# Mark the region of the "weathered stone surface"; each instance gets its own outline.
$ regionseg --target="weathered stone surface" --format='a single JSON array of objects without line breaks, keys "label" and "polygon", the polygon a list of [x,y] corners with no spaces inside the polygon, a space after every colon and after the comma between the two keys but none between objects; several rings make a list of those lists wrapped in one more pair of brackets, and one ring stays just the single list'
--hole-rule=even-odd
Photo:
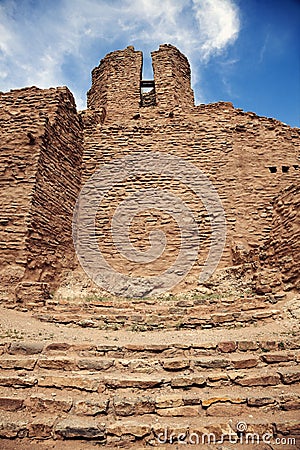
[{"label": "weathered stone surface", "polygon": [[156,407],[159,408],[172,408],[180,406],[184,405],[183,404],[183,400],[182,396],[178,394],[178,395],[171,394],[169,395],[163,395],[156,397],[155,402]]},{"label": "weathered stone surface", "polygon": [[29,387],[33,386],[37,383],[37,379],[35,377],[15,376],[0,376],[0,386],[17,387]]},{"label": "weathered stone surface", "polygon": [[207,416],[218,417],[231,417],[240,416],[245,412],[245,408],[244,405],[240,405],[227,403],[224,403],[220,404],[214,404],[211,406],[206,410],[206,414]]},{"label": "weathered stone surface", "polygon": [[278,349],[278,343],[275,341],[262,341],[261,344],[261,349],[265,351],[273,351]]},{"label": "weathered stone surface", "polygon": [[124,398],[118,397],[114,397],[113,402],[113,406],[115,414],[119,416],[124,416],[139,415],[153,413],[155,412],[155,401],[150,397],[144,397],[134,398],[128,397]]},{"label": "weathered stone surface", "polygon": [[71,344],[64,342],[53,342],[47,345],[46,346],[44,350],[46,351],[44,352],[55,351],[63,351],[68,350],[71,348]]},{"label": "weathered stone surface", "polygon": [[300,408],[300,396],[296,394],[290,394],[285,395],[280,395],[279,399],[280,399],[281,408],[284,410],[299,410]]},{"label": "weathered stone surface", "polygon": [[52,418],[46,417],[48,418],[34,418],[28,425],[28,437],[33,438],[37,437],[37,438],[41,439],[42,438],[48,438],[52,436],[52,431],[54,424],[55,420],[52,416]]},{"label": "weathered stone surface", "polygon": [[22,357],[15,358],[17,357],[3,356],[0,359],[0,368],[5,369],[20,369],[33,370],[35,366],[37,359],[35,358],[30,357],[26,358]]},{"label": "weathered stone surface", "polygon": [[166,408],[159,408],[156,413],[160,416],[167,417],[193,417],[198,416],[203,413],[202,412],[201,406],[197,406],[193,405],[192,406],[188,405],[189,406],[182,406]]},{"label": "weathered stone surface", "polygon": [[20,410],[23,406],[23,399],[21,399],[10,397],[0,397],[0,410],[13,411],[15,411]]},{"label": "weathered stone surface", "polygon": [[280,376],[277,374],[269,374],[271,375],[263,374],[256,374],[258,375],[251,376],[247,376],[247,375],[243,378],[237,378],[235,379],[235,383],[236,383],[243,386],[268,386],[277,385],[281,383]]},{"label": "weathered stone surface", "polygon": [[218,350],[224,353],[230,353],[235,351],[237,347],[237,343],[233,341],[229,341],[225,342],[220,342],[218,345]]},{"label": "weathered stone surface", "polygon": [[296,369],[290,368],[288,369],[282,369],[278,370],[278,372],[281,376],[284,384],[290,384],[300,382],[300,368],[294,368]]},{"label": "weathered stone surface", "polygon": [[25,354],[29,355],[38,354],[42,352],[44,347],[44,343],[43,342],[39,342],[33,341],[35,342],[13,342],[10,344],[9,351],[10,354]]},{"label": "weathered stone surface", "polygon": [[217,368],[224,368],[229,367],[230,363],[228,360],[219,358],[214,358],[204,357],[200,359],[198,358],[193,361],[194,365],[197,367],[212,369]]},{"label": "weathered stone surface", "polygon": [[205,385],[206,381],[206,378],[202,376],[190,375],[186,376],[181,376],[173,377],[171,380],[171,386],[174,388],[180,388],[189,387],[194,385],[197,386],[201,386]]},{"label": "weathered stone surface", "polygon": [[235,319],[234,318],[233,314],[229,313],[219,313],[217,314],[213,314],[211,317],[213,323],[218,324],[227,322],[231,322]]},{"label": "weathered stone surface", "polygon": [[50,369],[59,370],[64,370],[68,371],[77,369],[76,368],[76,360],[68,358],[69,357],[50,357],[46,358],[44,357],[40,357],[38,361],[38,365],[40,368],[47,369],[52,370]]},{"label": "weathered stone surface", "polygon": [[291,353],[287,352],[285,353],[281,353],[277,352],[279,353],[269,353],[262,355],[262,359],[267,363],[276,363],[292,361],[295,359],[295,355]]},{"label": "weathered stone surface", "polygon": [[247,403],[249,406],[258,407],[269,405],[276,403],[276,401],[274,398],[270,397],[251,397],[247,398]]},{"label": "weathered stone surface", "polygon": [[114,360],[103,359],[97,358],[89,358],[83,359],[84,358],[77,360],[77,365],[79,369],[94,370],[98,371],[105,370],[106,370],[113,366],[114,362]]},{"label": "weathered stone surface", "polygon": [[135,351],[139,352],[140,351],[145,352],[143,351],[155,352],[159,353],[163,352],[169,348],[168,345],[162,344],[157,344],[155,343],[151,344],[147,343],[146,345],[132,344],[127,344],[123,347],[127,350],[131,351]]},{"label": "weathered stone surface", "polygon": [[107,425],[106,430],[108,434],[117,435],[115,436],[120,436],[129,434],[134,436],[137,438],[141,438],[151,433],[151,426],[149,425],[144,424],[140,424],[133,422],[117,422]]},{"label": "weathered stone surface", "polygon": [[[215,372],[207,375],[207,377],[208,381],[215,382],[223,381],[227,381],[229,378],[226,372],[220,373],[222,372]],[[230,379],[234,379],[237,377],[235,377],[233,372],[230,372]]]},{"label": "weathered stone surface", "polygon": [[125,377],[116,378],[110,377],[112,378],[105,378],[104,381],[107,387],[112,388],[133,388],[148,389],[153,388],[158,386],[162,384],[162,379],[158,378],[143,377],[137,378],[139,377],[133,377],[131,378],[127,376],[127,377],[123,376]]},{"label": "weathered stone surface", "polygon": [[27,422],[21,420],[13,422],[4,419],[0,419],[0,438],[8,438],[10,439],[18,437],[23,437],[27,435]]},{"label": "weathered stone surface", "polygon": [[202,406],[206,408],[207,407],[209,407],[213,404],[218,403],[222,403],[226,402],[231,403],[235,403],[240,404],[238,403],[243,403],[246,401],[245,398],[235,397],[210,397],[208,398],[203,398],[202,401]]},{"label": "weathered stone surface", "polygon": [[239,341],[238,344],[238,349],[242,351],[246,351],[257,350],[259,347],[258,343],[254,341]]},{"label": "weathered stone surface", "polygon": [[292,420],[284,422],[280,422],[276,423],[276,428],[277,432],[283,435],[297,435],[297,437],[300,433],[300,421],[296,419],[294,420]]},{"label": "weathered stone surface", "polygon": [[231,363],[234,369],[243,369],[255,367],[259,362],[259,358],[257,357],[250,357],[246,358],[233,358],[231,361]]},{"label": "weathered stone surface", "polygon": [[24,406],[31,411],[36,412],[45,412],[50,413],[63,412],[67,412],[71,410],[72,404],[72,398],[56,399],[58,398],[42,395],[34,395],[34,394],[24,400]]},{"label": "weathered stone surface", "polygon": [[182,370],[188,368],[189,368],[190,362],[189,360],[179,359],[172,359],[162,360],[161,363],[164,369],[167,370]]},{"label": "weathered stone surface", "polygon": [[94,378],[83,376],[70,376],[51,375],[47,376],[41,376],[38,381],[38,385],[42,387],[73,388],[81,390],[92,391],[97,391],[99,384],[99,380]]},{"label": "weathered stone surface", "polygon": [[95,439],[105,442],[105,427],[92,419],[88,419],[83,417],[79,419],[80,418],[72,418],[74,417],[68,419],[59,421],[55,427],[55,431],[56,435],[60,436],[65,439],[86,439],[90,440]]},{"label": "weathered stone surface", "polygon": [[100,399],[98,400],[80,400],[75,402],[73,407],[71,412],[77,415],[90,416],[95,416],[99,414],[105,414],[107,411],[109,400],[107,399]]}]

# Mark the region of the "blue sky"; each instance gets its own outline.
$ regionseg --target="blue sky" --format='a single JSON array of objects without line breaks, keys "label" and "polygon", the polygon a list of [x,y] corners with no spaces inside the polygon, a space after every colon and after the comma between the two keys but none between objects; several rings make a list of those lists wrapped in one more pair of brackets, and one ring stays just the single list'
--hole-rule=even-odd
[{"label": "blue sky", "polygon": [[52,86],[67,85],[73,93],[80,109],[85,108],[86,94],[91,82],[90,72],[108,52],[131,45],[144,52],[144,78],[151,77],[150,51],[158,49],[159,44],[168,43],[175,45],[188,56],[192,67],[192,80],[197,104],[215,102],[220,100],[233,102],[234,106],[263,116],[274,117],[292,126],[300,126],[300,0],[0,0],[0,90],[5,91],[16,88],[34,85],[45,88]]}]

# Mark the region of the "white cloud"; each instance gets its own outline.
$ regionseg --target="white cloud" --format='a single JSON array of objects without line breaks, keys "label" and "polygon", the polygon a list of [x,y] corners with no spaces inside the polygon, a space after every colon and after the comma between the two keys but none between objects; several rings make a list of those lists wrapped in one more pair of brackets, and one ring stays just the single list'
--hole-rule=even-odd
[{"label": "white cloud", "polygon": [[225,47],[236,39],[239,31],[239,20],[237,7],[229,0],[193,0],[195,15],[201,35],[201,50],[204,57],[207,58],[216,53],[222,51]]},{"label": "white cloud", "polygon": [[[33,2],[26,0],[3,0],[0,6],[0,91],[31,85],[46,87],[65,84],[70,86],[76,97],[78,106],[84,107],[85,92],[89,87],[83,79],[87,80],[86,74],[93,68],[89,65],[94,63],[96,48],[98,59],[116,48],[123,48],[130,44],[134,44],[139,49],[148,51],[157,49],[160,43],[172,43],[187,55],[192,64],[194,79],[199,79],[201,70],[198,63],[207,61],[216,54],[220,53],[237,38],[239,27],[238,9],[232,0],[65,0],[46,2],[40,0]],[[73,68],[68,61],[71,59],[77,67]]]}]

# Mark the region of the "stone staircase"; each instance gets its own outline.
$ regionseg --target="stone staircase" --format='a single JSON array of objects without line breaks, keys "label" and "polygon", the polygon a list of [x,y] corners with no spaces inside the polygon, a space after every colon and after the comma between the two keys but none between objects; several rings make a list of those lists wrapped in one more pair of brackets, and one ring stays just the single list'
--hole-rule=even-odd
[{"label": "stone staircase", "polygon": [[[300,448],[300,343],[297,336],[280,336],[276,339],[250,339],[248,328],[244,330],[244,337],[235,329],[231,330],[231,340],[226,339],[227,330],[224,325],[224,339],[200,340],[186,343],[186,330],[176,332],[177,342],[162,332],[152,331],[148,342],[133,340],[131,331],[123,331],[122,342],[105,341],[105,335],[99,329],[99,339],[79,342],[47,341],[3,341],[0,347],[0,450],[21,449],[83,449],[96,447],[141,449],[145,448],[178,449],[184,442],[194,448],[243,449]],[[212,338],[214,330],[204,330],[200,333],[209,333]]]},{"label": "stone staircase", "polygon": [[187,298],[179,299],[171,295],[166,298],[133,299],[115,298],[100,298],[96,296],[89,297],[89,301],[79,301],[73,304],[69,301],[53,300],[48,300],[44,306],[40,306],[36,312],[36,303],[27,303],[25,308],[34,310],[34,316],[42,321],[108,330],[115,330],[124,329],[132,331],[141,331],[167,329],[206,329],[225,326],[236,327],[242,327],[250,324],[261,323],[267,321],[278,320],[282,318],[281,311],[285,301],[280,294],[271,298],[266,296],[242,297],[236,296],[226,297],[214,294],[209,296],[197,294]]}]

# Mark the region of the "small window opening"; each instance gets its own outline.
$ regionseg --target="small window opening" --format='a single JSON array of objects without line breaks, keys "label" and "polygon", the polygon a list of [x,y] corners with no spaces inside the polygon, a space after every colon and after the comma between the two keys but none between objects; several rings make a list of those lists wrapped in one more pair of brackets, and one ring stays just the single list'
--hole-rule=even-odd
[{"label": "small window opening", "polygon": [[297,170],[299,169],[299,165],[293,165],[294,169]]},{"label": "small window opening", "polygon": [[273,166],[271,167],[269,167],[269,171],[272,173],[276,173],[277,171],[277,167]]},{"label": "small window opening", "polygon": [[289,166],[282,166],[282,171],[283,173],[287,173],[289,170]]},{"label": "small window opening", "polygon": [[140,86],[141,92],[141,106],[143,107],[152,106],[156,106],[155,87],[154,80],[141,80]]}]

